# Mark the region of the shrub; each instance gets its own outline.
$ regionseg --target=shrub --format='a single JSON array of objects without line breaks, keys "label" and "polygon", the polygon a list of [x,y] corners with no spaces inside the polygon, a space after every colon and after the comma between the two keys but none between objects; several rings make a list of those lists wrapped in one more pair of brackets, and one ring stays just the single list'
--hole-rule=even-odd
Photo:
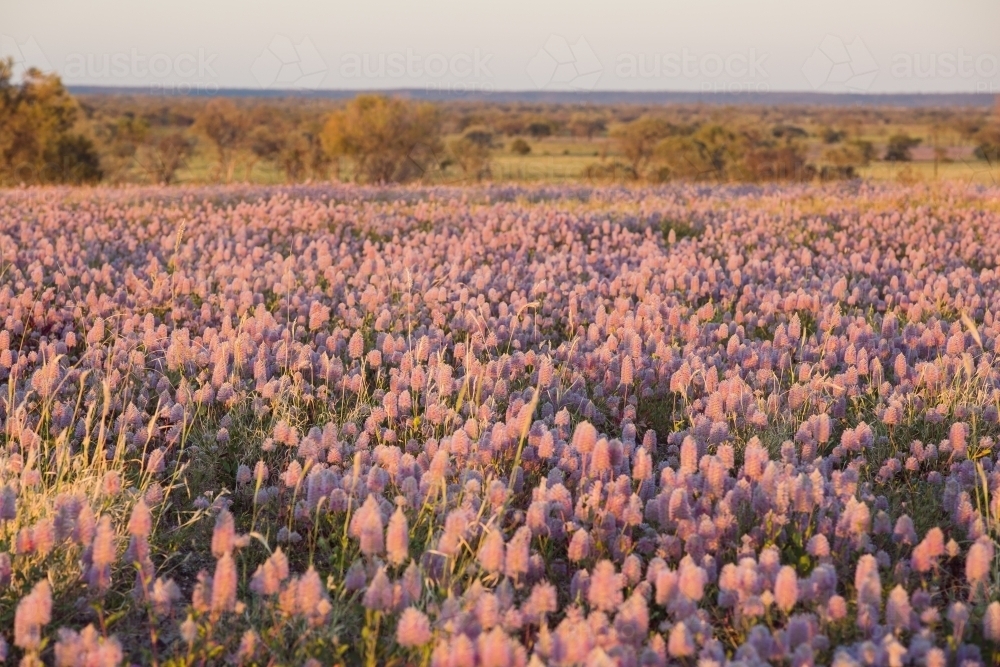
[{"label": "shrub", "polygon": [[921,143],[921,139],[912,137],[904,133],[893,134],[889,139],[884,157],[885,161],[896,162],[903,162],[912,160],[911,149]]},{"label": "shrub", "polygon": [[637,175],[632,166],[618,161],[612,161],[610,162],[594,162],[587,165],[583,168],[582,176],[588,180],[595,180],[602,181],[607,180],[621,182],[619,181],[635,180]]},{"label": "shrub", "polygon": [[512,153],[523,156],[529,154],[531,151],[531,147],[528,142],[521,138],[516,138],[511,142],[510,149]]},{"label": "shrub", "polygon": [[638,175],[642,174],[645,168],[656,151],[658,143],[672,133],[673,127],[666,121],[660,118],[651,116],[643,116],[631,122],[612,128],[611,135],[616,141],[621,152],[630,165],[632,172]]},{"label": "shrub", "polygon": [[353,163],[355,179],[360,182],[377,183],[402,182],[422,177],[434,168],[440,152],[440,126],[437,112],[434,106],[376,95],[360,95],[349,102],[344,109],[330,115],[321,133],[322,146],[331,158],[345,157]]},{"label": "shrub", "polygon": [[733,177],[742,155],[742,148],[738,136],[719,125],[706,125],[689,134],[677,134],[664,138],[657,143],[654,150],[655,160],[659,168],[658,175],[663,180],[675,179],[710,180],[722,181]]},{"label": "shrub", "polygon": [[552,135],[553,133],[552,125],[548,122],[542,121],[535,121],[528,124],[527,128],[526,128],[529,135],[536,139],[541,139]]},{"label": "shrub", "polygon": [[490,159],[493,136],[492,132],[482,127],[470,127],[459,137],[448,141],[448,153],[454,164],[458,165],[465,177],[480,180],[490,174]]}]

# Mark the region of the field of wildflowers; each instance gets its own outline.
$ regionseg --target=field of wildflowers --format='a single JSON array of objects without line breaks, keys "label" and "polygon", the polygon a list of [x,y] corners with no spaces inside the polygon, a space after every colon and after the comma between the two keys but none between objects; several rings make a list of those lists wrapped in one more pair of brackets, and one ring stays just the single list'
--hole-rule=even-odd
[{"label": "field of wildflowers", "polygon": [[832,186],[367,188],[342,186],[7,190],[0,195],[0,653],[8,664],[111,667],[118,664],[187,665],[738,665],[992,665],[1000,655],[1000,365],[1000,190],[854,184]]}]

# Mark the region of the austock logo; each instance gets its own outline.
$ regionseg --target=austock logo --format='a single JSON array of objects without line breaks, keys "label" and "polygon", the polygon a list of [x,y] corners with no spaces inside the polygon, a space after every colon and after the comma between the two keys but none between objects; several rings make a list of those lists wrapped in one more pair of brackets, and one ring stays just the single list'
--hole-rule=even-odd
[{"label": "austock logo", "polygon": [[845,44],[844,40],[834,35],[827,35],[802,66],[803,73],[814,90],[825,89],[863,92],[868,90],[876,78],[879,68],[870,52],[860,37],[856,36],[850,44]]},{"label": "austock logo", "polygon": [[328,70],[327,64],[309,38],[305,37],[295,45],[289,37],[277,34],[260,54],[251,66],[251,73],[262,88],[278,87],[309,90],[318,88],[325,78]]},{"label": "austock logo", "polygon": [[419,54],[410,47],[403,51],[372,53],[346,53],[342,55],[338,74],[345,79],[408,79],[412,81],[421,81],[428,80],[436,82],[459,81],[488,81],[494,77],[490,65],[493,54],[476,49],[470,52]]},{"label": "austock logo", "polygon": [[746,52],[708,53],[697,54],[684,47],[678,51],[659,53],[622,53],[616,58],[615,75],[617,79],[686,79],[699,82],[703,92],[764,92],[769,90],[768,73],[764,66],[769,54],[750,47]]},{"label": "austock logo", "polygon": [[34,67],[44,72],[50,72],[53,68],[34,38],[30,36],[24,43],[18,43],[16,39],[4,34],[0,34],[0,58],[12,57],[14,62],[14,69],[13,74],[15,78],[20,78],[29,69]]},{"label": "austock logo", "polygon": [[581,37],[572,45],[562,35],[550,35],[544,46],[539,50],[527,66],[527,73],[537,88],[580,90],[593,90],[602,74],[603,68],[601,62],[585,38]]}]

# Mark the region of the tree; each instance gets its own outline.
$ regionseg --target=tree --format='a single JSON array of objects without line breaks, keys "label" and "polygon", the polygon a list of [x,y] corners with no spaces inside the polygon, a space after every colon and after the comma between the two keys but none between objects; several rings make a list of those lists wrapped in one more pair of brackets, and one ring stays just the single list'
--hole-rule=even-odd
[{"label": "tree", "polygon": [[933,166],[933,173],[935,180],[938,175],[939,163],[943,161],[948,161],[947,154],[947,149],[940,141],[941,135],[947,129],[943,123],[939,122],[934,122],[930,128],[930,138],[932,146],[934,159]]},{"label": "tree", "polygon": [[47,145],[44,155],[46,166],[44,180],[49,182],[66,183],[76,185],[99,182],[103,176],[98,155],[92,141],[83,135],[64,134],[58,137],[54,144]]},{"label": "tree", "polygon": [[422,177],[434,166],[441,149],[440,126],[437,110],[432,105],[414,103],[395,98],[373,95],[360,95],[349,102],[344,109],[335,112],[329,116],[320,136],[322,145],[329,157],[336,159],[344,156],[353,163],[355,180],[373,183],[402,182]]},{"label": "tree", "polygon": [[310,149],[308,141],[300,132],[290,131],[283,137],[278,158],[288,182],[298,182],[303,178],[307,170]]},{"label": "tree", "polygon": [[130,111],[105,125],[101,134],[105,146],[103,162],[110,167],[110,179],[117,182],[124,179],[131,166],[137,163],[139,150],[146,140],[149,133],[149,124],[144,118],[138,117]]},{"label": "tree", "polygon": [[912,137],[904,133],[898,133],[890,136],[884,158],[886,161],[895,162],[909,161],[912,160],[911,149],[921,143],[921,139]]},{"label": "tree", "polygon": [[720,125],[711,124],[701,127],[690,133],[670,135],[662,139],[655,145],[653,152],[660,167],[658,175],[663,180],[670,178],[684,178],[698,180],[725,180],[732,177],[742,157],[742,149],[736,135]]},{"label": "tree", "polygon": [[793,132],[783,134],[783,141],[777,141],[761,136],[754,132],[747,132],[743,138],[743,148],[739,166],[741,172],[738,177],[742,180],[757,181],[806,180],[814,176],[814,168],[807,165],[804,147],[795,139],[798,135]]},{"label": "tree", "polygon": [[503,115],[494,125],[496,127],[507,136],[516,136],[524,133],[526,126],[526,121],[521,115],[515,112],[511,112]]},{"label": "tree", "polygon": [[527,127],[527,131],[529,135],[536,139],[547,137],[552,135],[552,126],[549,122],[543,121],[533,121]]},{"label": "tree", "polygon": [[586,137],[589,141],[597,134],[606,130],[606,122],[604,118],[593,114],[579,113],[575,113],[571,115],[568,126],[570,131],[574,136],[581,137]]},{"label": "tree", "polygon": [[469,128],[459,137],[448,142],[448,151],[449,155],[462,171],[465,177],[480,180],[490,174],[490,159],[493,136],[492,132],[487,129],[473,126]]},{"label": "tree", "polygon": [[307,177],[319,180],[326,179],[332,161],[322,145],[322,123],[308,120],[296,126],[294,118],[290,119],[268,109],[257,109],[255,115],[257,125],[248,135],[246,146],[249,154],[246,164],[246,180],[250,180],[253,168],[259,160],[266,160],[282,167],[289,182],[297,182]]},{"label": "tree", "polygon": [[[309,177],[314,180],[324,180],[328,178],[331,164],[334,162],[326,151],[323,144],[323,123],[317,122],[308,122],[300,126],[299,131],[303,138],[307,147],[307,158],[306,162],[309,172]],[[339,162],[335,167],[339,178]]]},{"label": "tree", "polygon": [[321,133],[311,126],[303,128],[293,128],[284,133],[280,140],[280,149],[277,155],[277,160],[281,165],[289,182],[298,182],[307,177],[318,180],[325,179],[328,175],[331,159],[329,154],[324,150]]},{"label": "tree", "polygon": [[45,74],[34,68],[27,70],[20,85],[13,84],[13,59],[0,60],[0,183],[83,183],[99,181],[102,176],[99,157],[91,140],[73,130],[78,116],[78,106],[57,75]]},{"label": "tree", "polygon": [[640,175],[654,154],[657,144],[673,133],[673,127],[665,119],[649,116],[643,116],[631,122],[613,128],[610,135],[617,141],[619,148],[631,167],[633,173]]},{"label": "tree", "polygon": [[531,147],[528,142],[521,138],[516,138],[511,143],[510,148],[511,152],[521,156],[529,154],[531,151]]},{"label": "tree", "polygon": [[231,181],[235,170],[237,152],[245,142],[248,130],[248,120],[245,114],[228,99],[212,99],[202,110],[196,121],[196,125],[215,147],[218,156],[220,175],[224,176],[226,182]]},{"label": "tree", "polygon": [[867,166],[872,160],[876,159],[876,150],[874,145],[871,141],[859,139],[856,139],[851,142],[860,152],[862,156],[862,166]]},{"label": "tree", "polygon": [[776,138],[804,138],[808,136],[808,133],[803,129],[794,125],[780,124],[773,127],[771,133]]},{"label": "tree", "polygon": [[271,125],[260,125],[250,133],[248,143],[252,158],[246,162],[246,180],[250,181],[253,168],[258,160],[276,161],[283,148],[283,138],[281,128]]},{"label": "tree", "polygon": [[835,144],[841,142],[846,136],[846,132],[842,130],[838,130],[828,127],[822,131],[822,138],[824,143],[829,144]]},{"label": "tree", "polygon": [[977,144],[974,150],[974,154],[977,159],[988,161],[995,164],[1000,160],[1000,122],[987,125],[979,130],[975,136]]},{"label": "tree", "polygon": [[871,159],[871,143],[854,141],[838,143],[827,148],[823,153],[820,165],[820,177],[824,180],[829,180],[856,177],[858,168],[868,165]]},{"label": "tree", "polygon": [[147,169],[157,183],[168,185],[174,182],[177,171],[186,165],[187,160],[193,152],[194,141],[179,131],[174,131],[162,137],[151,146]]}]

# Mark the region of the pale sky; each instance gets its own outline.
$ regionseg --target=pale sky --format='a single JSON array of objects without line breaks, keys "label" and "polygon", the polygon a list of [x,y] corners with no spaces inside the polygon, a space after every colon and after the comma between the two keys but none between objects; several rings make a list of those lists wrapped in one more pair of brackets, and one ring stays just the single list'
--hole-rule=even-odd
[{"label": "pale sky", "polygon": [[144,87],[151,90],[439,88],[449,90],[824,91],[839,92],[1000,92],[1000,2],[996,0],[758,0],[631,0],[599,1],[507,0],[409,0],[269,0],[0,0],[0,54],[59,73],[67,84]]}]

